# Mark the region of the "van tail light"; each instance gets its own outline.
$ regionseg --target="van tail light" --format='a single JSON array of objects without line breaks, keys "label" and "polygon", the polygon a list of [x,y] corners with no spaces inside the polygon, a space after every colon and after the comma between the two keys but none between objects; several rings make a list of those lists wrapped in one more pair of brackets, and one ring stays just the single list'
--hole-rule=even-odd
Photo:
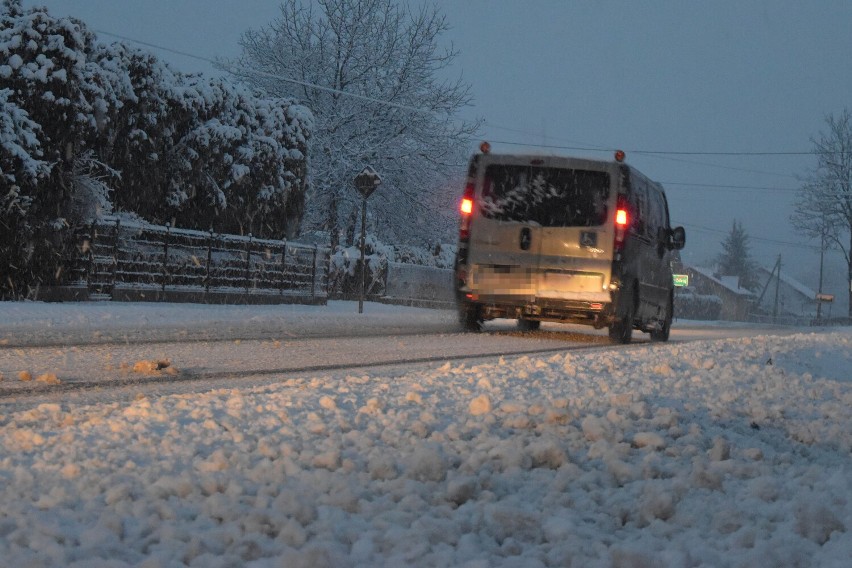
[{"label": "van tail light", "polygon": [[473,210],[474,200],[474,184],[472,180],[469,180],[466,185],[460,205],[461,219],[460,231],[459,238],[461,242],[467,242],[470,235],[470,227]]},{"label": "van tail light", "polygon": [[626,237],[630,224],[630,213],[626,197],[623,195],[618,195],[615,217],[615,228],[614,247],[616,252],[619,252],[623,249]]}]

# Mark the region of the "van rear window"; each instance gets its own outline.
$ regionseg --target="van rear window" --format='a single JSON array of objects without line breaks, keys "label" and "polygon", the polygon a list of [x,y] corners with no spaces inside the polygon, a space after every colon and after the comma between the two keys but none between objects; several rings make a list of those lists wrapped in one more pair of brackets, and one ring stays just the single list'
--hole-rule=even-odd
[{"label": "van rear window", "polygon": [[499,221],[510,221],[530,223],[551,227],[596,226],[604,224],[608,217],[607,204],[610,188],[610,175],[605,172],[573,169],[503,165],[490,165],[486,169],[480,209],[484,217]]}]

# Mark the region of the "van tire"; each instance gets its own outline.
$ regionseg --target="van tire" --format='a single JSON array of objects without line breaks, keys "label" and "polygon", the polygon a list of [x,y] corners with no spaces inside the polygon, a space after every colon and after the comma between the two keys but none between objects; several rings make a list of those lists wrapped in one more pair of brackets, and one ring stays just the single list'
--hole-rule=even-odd
[{"label": "van tire", "polygon": [[459,308],[459,321],[464,332],[477,332],[481,331],[483,321],[480,316],[480,311],[477,305],[471,305]]},{"label": "van tire", "polygon": [[667,305],[665,319],[664,317],[662,329],[651,330],[650,335],[651,340],[657,342],[663,342],[668,341],[669,338],[671,325],[673,317],[673,294],[670,293]]},{"label": "van tire", "polygon": [[521,318],[517,319],[517,326],[519,331],[535,331],[539,329],[542,321],[537,320],[533,320]]},{"label": "van tire", "polygon": [[632,289],[622,289],[622,298],[628,300],[625,302],[619,302],[618,311],[619,315],[617,320],[610,324],[609,329],[609,338],[613,343],[624,344],[630,344],[632,337],[633,321],[635,316],[636,302]]}]

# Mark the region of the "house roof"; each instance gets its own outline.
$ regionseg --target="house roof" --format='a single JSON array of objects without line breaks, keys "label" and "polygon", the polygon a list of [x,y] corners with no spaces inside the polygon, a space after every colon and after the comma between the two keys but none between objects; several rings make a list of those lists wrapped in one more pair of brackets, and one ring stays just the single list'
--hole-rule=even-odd
[{"label": "house roof", "polygon": [[[782,270],[780,276],[780,280],[800,294],[809,299],[815,299],[817,292],[793,278],[789,276]],[[771,271],[761,266],[757,267],[763,278],[768,278],[771,273]]]},{"label": "house roof", "polygon": [[693,266],[687,266],[685,267],[716,283],[734,294],[745,296],[753,296],[754,294],[750,291],[739,286],[739,277],[735,276],[722,276],[720,279],[713,275],[713,270],[708,268]]}]

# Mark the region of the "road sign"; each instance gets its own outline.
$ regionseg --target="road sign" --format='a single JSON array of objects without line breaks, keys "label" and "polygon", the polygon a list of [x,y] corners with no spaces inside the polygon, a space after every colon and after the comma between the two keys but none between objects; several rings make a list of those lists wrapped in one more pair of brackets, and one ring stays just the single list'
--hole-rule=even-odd
[{"label": "road sign", "polygon": [[370,166],[366,166],[354,179],[355,185],[357,189],[365,199],[369,197],[381,183],[381,178],[377,172]]},{"label": "road sign", "polygon": [[679,287],[684,287],[688,286],[689,279],[688,274],[673,274],[673,280],[674,286]]},{"label": "road sign", "polygon": [[366,275],[365,264],[366,228],[366,211],[367,199],[381,183],[381,177],[372,167],[368,165],[354,178],[354,182],[357,189],[363,196],[362,203],[361,228],[360,249],[360,268],[361,272],[360,281],[360,291],[358,312],[363,314],[363,305],[366,287],[365,282]]}]

